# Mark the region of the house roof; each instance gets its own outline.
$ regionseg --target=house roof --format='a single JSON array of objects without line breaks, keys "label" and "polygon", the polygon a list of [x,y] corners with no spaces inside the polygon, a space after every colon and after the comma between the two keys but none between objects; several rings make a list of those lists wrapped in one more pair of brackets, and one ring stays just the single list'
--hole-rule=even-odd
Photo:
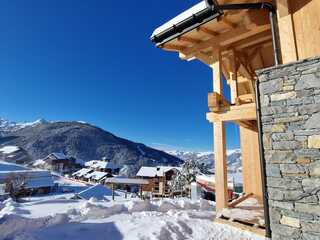
[{"label": "house roof", "polygon": [[[106,196],[112,196],[112,190],[100,184],[95,185],[75,195],[82,199],[88,200],[93,197],[99,200],[106,200]],[[115,195],[117,195],[116,192]]]},{"label": "house roof", "polygon": [[5,183],[8,178],[16,176],[22,176],[25,178],[26,184],[25,188],[33,188],[48,187],[52,187],[54,184],[53,176],[52,175],[49,171],[41,170],[19,170],[15,171],[0,171],[0,183]]},{"label": "house roof", "polygon": [[110,169],[112,169],[113,170],[118,168],[114,163],[105,161],[97,160],[93,160],[88,162],[87,163],[86,161],[85,166],[93,168]]},{"label": "house roof", "polygon": [[216,7],[210,6],[205,1],[201,1],[201,2],[188,9],[164,24],[159,27],[155,29],[150,39],[157,44],[163,44],[188,32],[199,26],[216,18],[223,13],[218,9]]},{"label": "house roof", "polygon": [[97,180],[97,181],[102,179],[108,175],[107,173],[96,171],[89,173],[84,176],[84,177],[88,179],[92,179]]},{"label": "house roof", "polygon": [[145,185],[149,184],[149,181],[142,179],[127,178],[121,177],[114,177],[112,178],[107,178],[105,182],[107,183],[124,184],[130,184],[141,185]]},{"label": "house roof", "polygon": [[82,177],[87,174],[93,171],[92,169],[84,168],[83,168],[78,171],[72,174],[72,176]]},{"label": "house roof", "polygon": [[141,177],[161,177],[165,175],[163,174],[169,171],[174,169],[178,171],[182,170],[178,167],[162,166],[158,166],[160,167],[141,167],[136,176]]},{"label": "house roof", "polygon": [[50,154],[45,158],[49,158],[53,157],[57,159],[58,160],[63,160],[68,159],[67,156],[63,153],[59,153],[55,152]]}]

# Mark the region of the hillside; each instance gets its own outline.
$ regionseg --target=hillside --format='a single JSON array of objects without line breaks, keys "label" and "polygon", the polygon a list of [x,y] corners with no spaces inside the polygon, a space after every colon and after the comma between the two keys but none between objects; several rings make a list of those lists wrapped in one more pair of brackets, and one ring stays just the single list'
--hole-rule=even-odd
[{"label": "hillside", "polygon": [[[19,159],[19,162],[28,163],[37,159],[42,158],[53,152],[62,152],[69,156],[72,156],[86,161],[105,157],[122,167],[122,173],[126,175],[134,175],[142,165],[152,166],[161,165],[178,165],[182,163],[180,159],[162,151],[156,150],[139,143],[134,142],[118,137],[113,134],[102,129],[83,122],[48,122],[44,120],[37,121],[33,123],[16,124],[2,119],[0,122],[0,159],[15,162]],[[17,146],[18,150],[9,153],[1,150],[6,146]]]}]

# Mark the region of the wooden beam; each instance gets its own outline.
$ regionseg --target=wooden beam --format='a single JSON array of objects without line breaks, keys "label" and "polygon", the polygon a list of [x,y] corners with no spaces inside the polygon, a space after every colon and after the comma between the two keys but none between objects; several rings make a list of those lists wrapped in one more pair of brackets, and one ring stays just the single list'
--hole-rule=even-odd
[{"label": "wooden beam", "polygon": [[249,193],[247,194],[246,194],[236,199],[230,203],[229,202],[229,207],[233,208],[235,207],[242,202],[248,199],[249,198],[254,196],[253,193]]},{"label": "wooden beam", "polygon": [[[228,188],[227,169],[226,150],[226,146],[225,125],[221,120],[220,122],[214,122],[214,142],[215,164],[215,179],[216,187],[215,185],[216,201],[216,208],[217,212],[221,212],[223,209],[228,207]],[[221,95],[223,94],[222,72],[221,59],[221,53],[219,49],[215,49],[217,50],[213,51],[214,62],[211,66],[213,70],[213,88],[215,92]]]},{"label": "wooden beam", "polygon": [[280,36],[280,41],[282,58],[282,62],[285,63],[293,62],[298,60],[298,54],[297,45],[295,40],[296,38],[294,28],[293,17],[290,10],[290,0],[276,0],[277,8],[278,21],[278,25]]},{"label": "wooden beam", "polygon": [[165,44],[164,46],[160,46],[160,48],[170,51],[175,51],[180,52],[178,51],[183,51],[187,48],[182,46],[171,44]]},{"label": "wooden beam", "polygon": [[207,120],[208,120],[213,123],[223,121],[235,121],[252,120],[256,120],[257,117],[255,103],[251,103],[253,104],[246,104],[238,106],[230,106],[229,108],[221,109],[220,112],[216,113],[213,112],[207,113]]},{"label": "wooden beam", "polygon": [[202,26],[196,29],[198,30],[196,31],[204,33],[212,37],[215,37],[219,35],[220,34],[214,31],[209,29]]},{"label": "wooden beam", "polygon": [[235,51],[232,51],[228,58],[229,62],[229,69],[230,69],[229,73],[230,81],[231,99],[231,103],[234,104],[235,104],[236,100],[238,97],[238,91],[237,74],[237,70],[238,68],[236,59],[236,55]]},{"label": "wooden beam", "polygon": [[202,42],[203,41],[194,38],[183,36],[181,36],[176,40],[189,43],[193,44],[197,44]]},{"label": "wooden beam", "polygon": [[265,25],[257,27],[251,29],[251,25],[244,27],[237,27],[237,28],[233,30],[219,35],[215,37],[213,37],[208,40],[202,42],[191,47],[189,47],[183,50],[183,53],[187,59],[193,57],[195,53],[196,53],[202,50],[210,48],[215,49],[221,48],[221,46],[229,45],[233,43],[249,37],[259,33],[267,30],[270,29],[270,25]]},{"label": "wooden beam", "polygon": [[221,22],[229,28],[231,29],[235,29],[237,26],[238,25],[234,23],[229,20],[225,17],[224,16],[221,20]]},{"label": "wooden beam", "polygon": [[214,125],[214,143],[215,165],[215,179],[216,187],[215,185],[216,201],[216,210],[219,214],[223,209],[228,207],[228,185],[227,172],[226,149],[226,144],[225,127],[223,122],[216,122]]},{"label": "wooden beam", "polygon": [[220,109],[224,107],[229,107],[230,105],[230,103],[226,100],[225,100],[223,96],[218,93],[214,92],[212,93],[208,93],[208,106],[210,110],[210,111],[215,112],[219,112]]}]

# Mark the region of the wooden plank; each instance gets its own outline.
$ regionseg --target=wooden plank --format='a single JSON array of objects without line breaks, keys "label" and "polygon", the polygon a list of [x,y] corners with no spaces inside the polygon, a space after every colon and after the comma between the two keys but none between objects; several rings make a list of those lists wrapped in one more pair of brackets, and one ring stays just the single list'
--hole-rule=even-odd
[{"label": "wooden plank", "polygon": [[246,128],[240,126],[240,141],[242,157],[243,181],[244,192],[253,193],[256,198],[261,202],[263,198],[262,189],[262,183],[261,170],[259,153],[258,136],[257,131],[253,131]]},{"label": "wooden plank", "polygon": [[229,107],[230,105],[230,103],[226,100],[225,100],[223,96],[215,92],[211,93],[208,93],[208,105],[209,109],[213,112],[218,112],[221,108],[222,107]]},{"label": "wooden plank", "polygon": [[214,142],[215,164],[215,180],[216,186],[215,190],[216,196],[216,211],[220,213],[223,209],[228,207],[228,189],[227,182],[228,184],[227,175],[227,171],[226,148],[226,144],[225,127],[223,122],[216,122],[214,125]]},{"label": "wooden plank", "polygon": [[230,108],[221,109],[220,112],[216,113],[213,112],[207,113],[207,120],[214,123],[214,122],[227,121],[237,121],[252,120],[256,120],[256,109],[255,104],[244,104],[243,106],[247,106],[244,108],[238,108],[242,106],[231,106]]},{"label": "wooden plank", "polygon": [[224,219],[218,218],[214,220],[216,221],[215,222],[222,224],[226,224],[239,229],[243,231],[248,231],[264,237],[266,236],[266,232],[265,229],[259,228],[254,227],[243,224],[236,222],[232,222]]},{"label": "wooden plank", "polygon": [[[214,123],[214,143],[215,163],[215,167],[216,199],[216,209],[218,213],[228,206],[228,199],[229,201],[228,193],[228,189],[227,170],[226,149],[226,145],[225,126],[222,121]],[[223,89],[221,65],[221,53],[219,49],[216,49],[213,53],[214,58],[215,62],[211,66],[213,70],[213,90],[217,93],[221,95],[223,94]]]},{"label": "wooden plank", "polygon": [[298,56],[296,43],[295,38],[294,28],[292,15],[290,9],[290,5],[289,0],[278,0],[276,1],[277,7],[278,25],[280,36],[280,42],[281,48],[282,60],[283,64],[299,60],[298,59]]},{"label": "wooden plank", "polygon": [[193,38],[184,36],[180,36],[178,39],[178,41],[181,41],[193,44],[201,43],[203,41]]},{"label": "wooden plank", "polygon": [[204,33],[207,35],[212,36],[210,37],[215,37],[219,35],[220,34],[216,32],[207,28],[200,26],[202,27],[197,28],[197,31]]},{"label": "wooden plank", "polygon": [[237,28],[215,37],[213,37],[208,40],[202,42],[191,47],[187,48],[184,50],[184,54],[190,58],[194,55],[193,54],[201,50],[209,48],[220,48],[220,46],[228,45],[241,40],[252,36],[259,33],[267,30],[270,29],[270,25],[262,25],[264,26],[254,27],[252,30],[250,26],[241,27],[237,27]]},{"label": "wooden plank", "polygon": [[237,205],[244,201],[253,196],[253,193],[249,193],[247,194],[246,194],[242,196],[237,199],[236,199],[230,203],[229,202],[229,207],[233,208],[237,206],[235,205]]},{"label": "wooden plank", "polygon": [[238,88],[237,77],[238,67],[237,65],[235,51],[232,51],[231,55],[229,57],[229,66],[230,72],[229,70],[230,83],[231,99],[231,103],[234,104],[236,103],[236,99],[238,98]]},{"label": "wooden plank", "polygon": [[[298,53],[298,59],[300,60],[311,57],[318,56],[320,55],[320,46],[319,42],[320,36],[320,16],[319,12],[320,6],[320,0],[302,0],[296,1],[290,0],[290,7],[292,12],[294,27],[294,32],[295,34]],[[280,33],[280,37],[283,35]]]}]

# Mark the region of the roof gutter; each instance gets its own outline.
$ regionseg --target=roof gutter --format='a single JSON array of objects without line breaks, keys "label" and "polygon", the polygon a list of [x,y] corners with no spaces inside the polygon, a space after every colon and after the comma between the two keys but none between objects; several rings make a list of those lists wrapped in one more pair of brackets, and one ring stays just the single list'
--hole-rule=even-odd
[{"label": "roof gutter", "polygon": [[206,3],[206,8],[194,14],[190,17],[174,25],[158,34],[155,35],[151,37],[151,41],[155,43],[157,47],[160,47],[166,43],[181,36],[186,33],[191,31],[208,22],[215,19],[223,14],[222,10],[218,9],[217,5],[215,0],[207,0]]}]

